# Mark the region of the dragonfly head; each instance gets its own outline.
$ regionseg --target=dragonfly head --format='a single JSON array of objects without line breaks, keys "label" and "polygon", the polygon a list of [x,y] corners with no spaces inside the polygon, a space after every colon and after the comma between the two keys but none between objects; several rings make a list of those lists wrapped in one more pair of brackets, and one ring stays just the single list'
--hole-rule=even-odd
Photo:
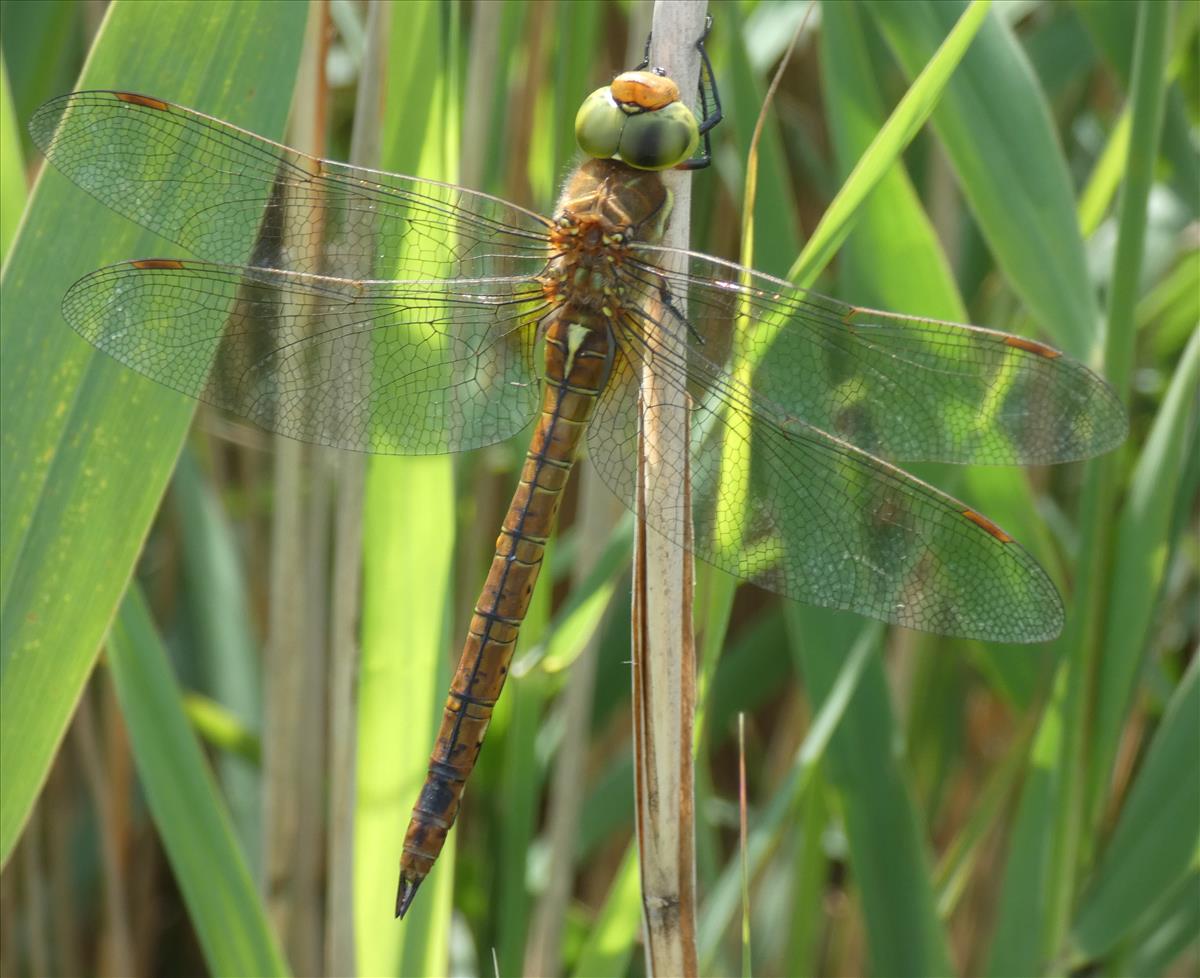
[{"label": "dragonfly head", "polygon": [[597,89],[586,98],[578,111],[575,124],[577,140],[584,152],[596,159],[618,159],[637,169],[660,170],[673,167],[691,157],[699,142],[699,124],[693,112],[681,101],[678,87],[674,81],[659,72],[635,70],[619,74],[609,86]]}]

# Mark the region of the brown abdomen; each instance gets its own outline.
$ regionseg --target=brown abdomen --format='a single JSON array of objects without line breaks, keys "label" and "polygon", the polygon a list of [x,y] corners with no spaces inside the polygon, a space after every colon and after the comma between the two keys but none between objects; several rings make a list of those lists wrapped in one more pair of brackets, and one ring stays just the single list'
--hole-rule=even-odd
[{"label": "brown abdomen", "polygon": [[405,836],[396,914],[403,917],[417,888],[436,860],[457,814],[465,782],[473,768],[509,668],[520,625],[524,619],[543,558],[545,542],[553,528],[562,493],[606,374],[611,353],[607,329],[586,310],[575,311],[569,303],[560,308],[546,335],[543,410],[534,432],[518,485],[503,524],[489,573],[474,611],[465,645],[451,687],[426,777]]}]

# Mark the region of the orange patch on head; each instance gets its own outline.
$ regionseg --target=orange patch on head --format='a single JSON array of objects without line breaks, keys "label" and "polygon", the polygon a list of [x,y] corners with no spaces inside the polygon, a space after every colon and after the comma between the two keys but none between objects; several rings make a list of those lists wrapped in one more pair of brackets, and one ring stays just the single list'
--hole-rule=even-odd
[{"label": "orange patch on head", "polygon": [[679,100],[680,96],[678,87],[674,81],[664,76],[641,70],[625,72],[615,78],[610,86],[613,98],[620,104],[634,106],[646,111],[654,111]]},{"label": "orange patch on head", "polygon": [[998,540],[1003,543],[1009,543],[1014,539],[991,521],[977,512],[970,509],[962,511],[962,515]]}]

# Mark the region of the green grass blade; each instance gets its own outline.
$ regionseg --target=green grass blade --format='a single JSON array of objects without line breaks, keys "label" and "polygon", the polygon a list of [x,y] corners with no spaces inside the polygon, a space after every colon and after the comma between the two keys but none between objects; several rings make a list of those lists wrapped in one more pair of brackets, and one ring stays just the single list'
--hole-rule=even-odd
[{"label": "green grass blade", "polygon": [[1162,916],[1147,932],[1138,935],[1125,972],[1132,975],[1153,976],[1165,973],[1181,955],[1191,949],[1194,955],[1200,933],[1200,868],[1195,867],[1190,876],[1172,897],[1169,904],[1163,908]]},{"label": "green grass blade", "polygon": [[[1151,3],[1139,7],[1130,99],[1132,113],[1130,145],[1118,207],[1117,243],[1109,292],[1108,327],[1105,336],[1104,364],[1106,374],[1120,396],[1129,401],[1135,359],[1136,313],[1145,256],[1150,194],[1160,142],[1165,90],[1170,7]],[[1115,596],[1108,572],[1114,538],[1111,516],[1118,500],[1119,456],[1111,455],[1090,462],[1081,511],[1085,537],[1080,559],[1079,596],[1074,614],[1069,616],[1064,639],[1071,651],[1077,689],[1067,731],[1081,738],[1094,714],[1089,698],[1104,681],[1099,674],[1104,665],[1102,629]],[[1056,811],[1057,828],[1051,887],[1055,899],[1050,920],[1054,948],[1063,937],[1073,901],[1078,845],[1085,863],[1092,860],[1100,805],[1099,789],[1106,778],[1097,767],[1098,755],[1081,741],[1086,754],[1068,748],[1063,761],[1070,793]],[[1152,593],[1140,592],[1148,606],[1155,599]],[[1132,670],[1126,669],[1127,683],[1133,682]]]},{"label": "green grass blade", "polygon": [[[106,209],[53,172],[45,172],[32,198],[26,227],[6,264],[0,302],[0,420],[5,434],[0,459],[0,747],[6,787],[0,802],[0,856],[7,858],[34,799],[124,588],[169,476],[195,403],[138,376],[87,345],[68,329],[59,312],[60,299],[75,279],[104,263],[154,252],[179,253]],[[161,5],[117,4],[111,7],[79,86],[139,89],[195,106],[270,136],[279,136],[287,112],[303,26],[302,6],[196,2]]]},{"label": "green grass blade", "polygon": [[[402,925],[394,923],[393,909],[404,828],[422,782],[448,682],[449,608],[453,595],[450,560],[453,541],[453,481],[448,459],[402,459],[389,457],[370,460],[364,509],[365,533],[363,587],[362,666],[359,694],[355,889],[354,893],[357,963],[362,974],[443,974],[454,865],[454,846],[449,844]],[[421,499],[421,520],[415,520],[404,499]]]},{"label": "green grass blade", "polygon": [[[405,828],[424,776],[448,685],[453,555],[455,537],[453,464],[449,457],[375,457],[368,459],[364,508],[362,656],[359,689],[354,905],[357,963],[360,974],[445,974],[455,862],[455,834],[402,924],[393,920],[399,863]],[[399,172],[448,179],[456,177],[458,118],[448,107],[450,73],[438,4],[421,2],[393,11],[390,28],[388,96],[383,127],[381,166]]]},{"label": "green grass blade", "polygon": [[[71,88],[80,64],[83,60],[87,18],[80,16],[79,5],[71,0],[42,0],[36,3],[4,2],[2,7],[4,54],[18,119],[26,120],[42,102]],[[28,153],[32,144],[27,135],[22,133],[22,143]]]},{"label": "green grass blade", "polygon": [[[496,952],[501,974],[520,974],[522,967],[532,905],[527,883],[527,861],[538,817],[538,809],[545,773],[545,762],[539,762],[537,746],[550,685],[545,673],[535,671],[527,676],[509,681],[500,708],[509,714],[502,744],[501,770],[493,809],[494,817],[495,859],[492,891],[496,904]],[[550,588],[544,584],[537,588],[523,629],[537,632],[547,616]]]},{"label": "green grass blade", "polygon": [[[181,531],[184,587],[183,596],[191,625],[181,637],[199,676],[201,688],[233,716],[244,729],[257,732],[262,729],[262,690],[261,663],[248,596],[250,592],[240,560],[236,535],[213,488],[205,482],[193,453],[185,448],[173,476],[171,498]],[[260,770],[235,754],[218,757],[216,767],[247,861],[256,875],[262,871],[262,806]]]},{"label": "green grass blade", "polygon": [[932,52],[911,86],[861,158],[825,212],[820,223],[789,271],[788,278],[803,286],[809,286],[832,258],[850,230],[857,211],[867,196],[904,150],[933,111],[972,42],[985,23],[989,3],[985,0],[973,0],[961,16]]},{"label": "green grass blade", "polygon": [[[1087,814],[1095,803],[1086,795],[1098,779],[1087,774],[1092,763],[1088,724],[1092,691],[1099,680],[1101,639],[1099,632],[1108,598],[1105,570],[1111,536],[1111,514],[1118,497],[1116,459],[1110,456],[1088,464],[1081,510],[1082,544],[1074,596],[1065,631],[1058,644],[1063,656],[1033,750],[1033,762],[1021,800],[1001,893],[1001,909],[988,968],[991,974],[1021,974],[1040,971],[1063,951],[1080,867],[1089,863],[1094,843]],[[1153,3],[1140,6],[1138,69],[1133,89],[1130,149],[1121,197],[1118,239],[1105,344],[1105,366],[1116,389],[1126,397],[1133,358],[1133,325],[1146,225],[1146,207],[1158,142],[1169,8]]]},{"label": "green grass blade", "polygon": [[[882,173],[874,190],[864,200],[860,215],[839,256],[839,278],[843,292],[858,303],[894,309],[964,323],[968,317],[947,259],[901,160],[897,160]],[[838,168],[847,173],[881,131],[884,110],[864,32],[863,12],[850,4],[832,3],[823,8],[820,56],[822,86]]]},{"label": "green grass blade", "polygon": [[[839,278],[843,294],[855,301],[961,321],[968,317],[936,234],[904,169],[898,165],[886,174],[864,204],[858,220],[839,257]],[[821,43],[822,85],[839,165],[847,169],[873,135],[883,116],[882,99],[874,87],[873,70],[860,15],[850,5],[832,4],[825,7]],[[1018,470],[972,469],[962,475],[969,498],[1032,544],[1040,555],[1050,552],[1036,519],[1036,508],[1027,481]],[[1000,691],[1032,687],[1045,659],[1035,649],[992,646],[976,650],[983,669]],[[982,807],[972,821],[972,837],[961,840],[957,856],[964,871],[973,864],[975,846],[1004,811],[999,804]],[[921,709],[935,728],[945,727],[952,705],[934,703]],[[938,909],[932,901],[923,908],[929,929],[938,926]],[[919,743],[910,743],[910,752],[919,749]],[[870,845],[869,837],[859,847]]]},{"label": "green grass blade", "polygon": [[1128,152],[1129,133],[1131,118],[1127,109],[1121,115],[1111,131],[1104,149],[1094,166],[1086,186],[1080,196],[1078,211],[1080,230],[1085,237],[1089,237],[1097,230],[1104,218],[1119,186]]},{"label": "green grass blade", "polygon": [[1148,202],[1158,156],[1164,103],[1165,69],[1170,11],[1168,5],[1150,3],[1141,6],[1138,23],[1138,44],[1130,100],[1132,111],[1130,147],[1118,209],[1118,239],[1109,296],[1108,325],[1104,366],[1107,378],[1121,395],[1127,398],[1134,364],[1135,312],[1139,295],[1149,214]]},{"label": "green grass blade", "polygon": [[[1173,82],[1167,89],[1162,144],[1162,154],[1167,165],[1167,176],[1173,189],[1186,204],[1193,218],[1200,215],[1200,155],[1195,152],[1194,129],[1181,85]],[[1138,4],[1108,1],[1073,4],[1074,11],[1122,83],[1128,88],[1131,79]],[[1178,51],[1195,50],[1195,37],[1200,11],[1194,3],[1178,3],[1174,5],[1174,22],[1171,32]],[[1195,85],[1194,73],[1190,82],[1185,82],[1183,87]],[[1195,55],[1188,54],[1194,65]]]},{"label": "green grass blade", "polygon": [[593,641],[607,614],[617,587],[628,569],[632,544],[633,517],[631,513],[624,513],[585,578],[573,586],[560,607],[535,641],[531,641],[524,633],[511,670],[512,677],[517,678],[538,667],[549,673],[561,672],[571,667],[588,643]]},{"label": "green grass blade", "polygon": [[234,833],[225,805],[184,712],[183,702],[141,593],[135,586],[126,595],[109,638],[109,663],[146,799],[211,972],[216,975],[284,975],[289,972],[270,928]]},{"label": "green grass blade", "polygon": [[1038,937],[1044,929],[1047,896],[1045,889],[1047,835],[1059,789],[1055,761],[1061,735],[1061,721],[1053,723],[1058,714],[1052,702],[1035,739],[1026,772],[1016,819],[1009,837],[996,929],[992,939],[986,974],[997,977],[1042,974],[1042,958]]},{"label": "green grass blade", "polygon": [[1117,526],[1109,601],[1106,605],[1094,722],[1095,740],[1091,753],[1089,796],[1093,801],[1092,818],[1098,817],[1116,756],[1120,737],[1136,689],[1158,596],[1172,551],[1174,501],[1182,481],[1190,444],[1195,436],[1194,404],[1200,384],[1200,330],[1192,334],[1136,465]]},{"label": "green grass blade", "polygon": [[1011,797],[1025,768],[1035,728],[1032,715],[1013,739],[1006,754],[990,773],[974,801],[971,815],[959,830],[950,846],[942,853],[937,869],[938,910],[943,919],[949,919],[980,867],[980,861],[988,855],[984,843],[1007,812]]},{"label": "green grass blade", "polygon": [[[933,114],[932,123],[950,159],[984,237],[1012,285],[1055,341],[1072,355],[1086,359],[1095,350],[1100,314],[1088,279],[1069,175],[1053,126],[1051,113],[1031,68],[1013,34],[997,15],[988,17]],[[901,63],[911,75],[923,66],[963,6],[961,2],[873,3],[868,4]]]},{"label": "green grass blade", "polygon": [[[495,953],[501,975],[521,973],[533,902],[527,886],[527,862],[538,817],[538,804],[545,775],[544,752],[538,750],[546,707],[553,686],[546,672],[535,670],[523,677],[510,677],[493,719],[493,728],[503,729],[503,738],[491,748],[501,750],[499,775],[491,808],[496,857],[492,869],[492,897],[496,902],[495,929]],[[535,644],[542,641],[550,615],[552,587],[548,579],[538,581],[517,644]],[[550,540],[544,560],[551,562],[556,541]]]},{"label": "green grass blade", "polygon": [[634,951],[641,924],[641,908],[636,844],[631,841],[619,866],[603,906],[572,972],[573,978],[604,978],[608,976],[625,974]]},{"label": "green grass blade", "polygon": [[[904,771],[895,752],[895,720],[880,656],[872,656],[828,748],[827,773],[841,800],[851,860],[862,906],[873,973],[893,975],[949,975],[953,971],[946,936],[937,915],[928,843]],[[785,607],[794,652],[799,659],[811,702],[824,702],[835,688],[842,665],[840,657],[829,653],[864,640],[862,625],[856,618],[788,603]],[[873,623],[865,629],[879,632]]]},{"label": "green grass blade", "polygon": [[[753,267],[774,274],[784,274],[788,257],[799,252],[802,239],[791,187],[790,162],[784,150],[775,107],[771,106],[765,119],[755,158],[757,188],[752,215],[742,214],[743,227],[749,219],[753,226]],[[722,87],[725,116],[730,130],[724,138],[732,138],[739,161],[748,159],[753,132],[765,98],[766,86],[753,70],[749,53],[741,36],[724,38],[728,65]],[[748,172],[742,175],[743,181],[751,177]]]},{"label": "green grass blade", "polygon": [[[839,255],[839,290],[847,301],[961,322],[968,320],[967,312],[936,233],[903,166],[897,165],[884,174],[875,190],[865,199],[856,223]],[[847,172],[877,133],[884,117],[883,101],[876,87],[870,53],[863,31],[862,14],[849,4],[831,4],[824,12],[821,40],[822,87],[839,169]],[[1027,480],[1017,470],[975,467],[963,474],[967,499],[1019,538],[1045,563],[1052,566],[1053,552],[1038,518]],[[1031,687],[1040,669],[1042,658],[1026,647],[1014,653],[1010,648],[993,647],[982,652],[987,668],[1003,689]]]},{"label": "green grass blade", "polygon": [[11,96],[6,65],[0,58],[0,265],[7,255],[18,226],[25,203],[26,194],[20,132]]},{"label": "green grass blade", "polygon": [[[754,820],[749,837],[746,856],[750,876],[757,876],[777,847],[779,835],[787,825],[787,820],[801,804],[809,806],[808,796],[823,758],[858,689],[864,674],[876,653],[882,628],[871,626],[860,634],[841,664],[793,760],[787,775]],[[741,853],[735,853],[705,900],[699,928],[701,961],[708,965],[714,960],[721,939],[741,908]],[[814,910],[812,906],[798,905],[799,916],[808,916]]]},{"label": "green grass blade", "polygon": [[246,726],[238,716],[218,702],[204,695],[195,693],[184,693],[183,698],[183,708],[188,721],[201,739],[218,750],[237,757],[254,766],[261,764],[261,738],[256,731]]},{"label": "green grass blade", "polygon": [[1177,687],[1131,789],[1110,842],[1096,868],[1091,884],[1082,902],[1071,933],[1071,950],[1077,963],[1099,958],[1123,940],[1147,916],[1160,917],[1159,901],[1196,872],[1200,853],[1200,767],[1197,763],[1197,747],[1200,743],[1200,660],[1193,660],[1181,684]]}]

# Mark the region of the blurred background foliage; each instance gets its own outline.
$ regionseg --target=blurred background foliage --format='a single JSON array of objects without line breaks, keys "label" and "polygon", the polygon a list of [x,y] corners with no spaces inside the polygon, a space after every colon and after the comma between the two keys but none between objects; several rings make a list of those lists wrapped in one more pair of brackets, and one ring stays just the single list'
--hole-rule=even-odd
[{"label": "blurred background foliage", "polygon": [[[521,438],[461,458],[362,459],[280,442],[201,406],[189,431],[191,405],[95,355],[57,314],[69,283],[103,262],[179,250],[131,227],[52,174],[39,183],[16,230],[39,165],[23,126],[41,101],[76,87],[115,87],[155,94],[329,156],[464,183],[549,214],[575,157],[572,123],[579,99],[640,57],[650,5],[624,2],[412,2],[369,10],[364,4],[3,2],[0,243],[6,251],[0,353],[3,614],[0,974],[641,974],[629,739],[629,519],[585,469],[574,480],[510,681],[446,854],[403,925],[390,919],[399,846],[459,644],[526,446]],[[1032,471],[919,469],[1015,533],[1056,577],[1070,610],[1063,638],[1039,647],[996,647],[880,628],[853,617],[794,606],[700,566],[697,809],[702,972],[734,973],[747,941],[755,974],[1194,974],[1200,966],[1200,717],[1196,414],[1200,345],[1200,62],[1196,3],[1020,2],[995,4],[930,121],[857,211],[853,232],[815,286],[859,303],[974,323],[1048,340],[1102,369],[1129,404],[1132,431],[1124,447],[1103,460]],[[808,3],[714,2],[710,50],[727,115],[714,134],[715,166],[694,179],[693,248],[736,259],[750,139],[769,81],[807,12],[758,146],[753,264],[784,275],[870,140],[967,5],[920,0]],[[749,929],[740,928],[736,725],[746,715]],[[370,81],[385,94],[367,120],[355,93]]]}]

